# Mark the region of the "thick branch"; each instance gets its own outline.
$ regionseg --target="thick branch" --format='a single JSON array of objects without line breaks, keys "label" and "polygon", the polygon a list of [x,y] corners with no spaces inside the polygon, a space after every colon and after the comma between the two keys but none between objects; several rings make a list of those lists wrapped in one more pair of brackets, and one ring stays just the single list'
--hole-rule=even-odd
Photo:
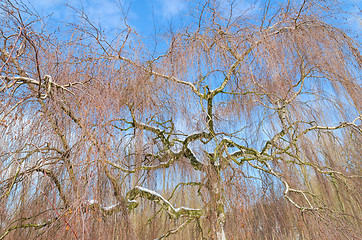
[{"label": "thick branch", "polygon": [[155,203],[162,207],[171,217],[176,219],[180,217],[186,216],[192,218],[197,218],[202,217],[203,213],[201,209],[196,209],[188,208],[184,207],[176,208],[168,201],[159,194],[151,190],[142,187],[136,186],[136,187],[127,193],[127,197],[131,202],[139,197],[147,199],[154,202]]}]

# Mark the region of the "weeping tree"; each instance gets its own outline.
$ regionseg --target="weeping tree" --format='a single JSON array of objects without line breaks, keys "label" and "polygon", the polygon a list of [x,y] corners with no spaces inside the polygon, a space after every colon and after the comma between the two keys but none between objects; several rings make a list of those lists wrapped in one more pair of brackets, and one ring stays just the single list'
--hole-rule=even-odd
[{"label": "weeping tree", "polygon": [[52,32],[40,27],[43,22],[28,6],[5,0],[1,5],[1,96],[0,123],[1,132],[0,199],[0,239],[32,237],[130,239],[158,238],[221,239],[233,238],[328,239],[358,238],[361,212],[360,174],[361,168],[361,59],[359,42],[347,34],[340,19],[333,19],[341,11],[320,1],[276,4],[268,2],[258,9],[243,9],[235,2],[217,1],[189,2],[190,11],[183,23],[156,36],[153,46],[127,24],[111,39],[82,12],[75,12],[78,22]]}]

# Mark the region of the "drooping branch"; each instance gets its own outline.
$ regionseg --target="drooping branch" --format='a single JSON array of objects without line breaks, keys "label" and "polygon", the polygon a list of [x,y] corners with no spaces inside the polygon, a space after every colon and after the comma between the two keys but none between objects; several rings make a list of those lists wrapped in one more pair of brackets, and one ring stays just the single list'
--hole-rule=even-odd
[{"label": "drooping branch", "polygon": [[154,240],[159,240],[164,239],[168,237],[173,234],[175,234],[180,230],[187,226],[193,219],[194,218],[189,218],[187,219],[181,224],[175,228],[170,230],[163,235],[157,239]]},{"label": "drooping branch", "polygon": [[52,171],[48,169],[42,168],[35,168],[34,170],[38,172],[40,172],[51,178],[55,185],[58,190],[60,196],[64,203],[64,205],[66,209],[70,206],[69,203],[69,202],[65,194],[64,193],[63,188],[62,188],[58,179]]},{"label": "drooping branch", "polygon": [[173,82],[188,86],[196,95],[202,98],[204,97],[204,95],[198,91],[194,84],[191,83],[177,78],[173,76],[169,76],[165,74],[160,73],[155,71],[151,68],[149,69],[145,67],[144,67],[128,58],[122,56],[118,56],[118,59],[126,62],[132,65],[133,66],[140,68],[144,71],[152,75],[163,78],[164,79],[169,80]]},{"label": "drooping branch", "polygon": [[55,221],[53,220],[38,224],[32,223],[26,224],[22,224],[10,227],[7,229],[5,231],[0,237],[0,240],[4,239],[10,232],[19,229],[23,229],[32,228],[37,229],[37,230],[45,227],[53,223]]}]

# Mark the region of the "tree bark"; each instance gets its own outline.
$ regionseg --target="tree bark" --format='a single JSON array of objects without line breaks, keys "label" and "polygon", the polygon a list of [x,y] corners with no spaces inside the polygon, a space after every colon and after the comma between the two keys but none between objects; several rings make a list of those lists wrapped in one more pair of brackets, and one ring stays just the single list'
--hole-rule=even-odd
[{"label": "tree bark", "polygon": [[215,164],[210,167],[207,187],[210,194],[210,203],[209,216],[211,227],[211,233],[212,231],[211,239],[226,240],[226,237],[224,229],[225,222],[224,201],[223,191],[221,178],[220,173],[218,168]]}]

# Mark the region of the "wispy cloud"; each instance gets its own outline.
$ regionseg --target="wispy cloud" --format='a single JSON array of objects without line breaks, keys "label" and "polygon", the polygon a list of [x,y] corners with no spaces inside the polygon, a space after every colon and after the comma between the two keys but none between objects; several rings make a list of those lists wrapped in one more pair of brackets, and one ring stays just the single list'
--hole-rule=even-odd
[{"label": "wispy cloud", "polygon": [[161,8],[161,15],[164,17],[169,18],[181,12],[186,9],[186,1],[184,0],[160,0]]},{"label": "wispy cloud", "polygon": [[[28,0],[30,4],[34,7],[39,14],[44,17],[44,16],[51,15],[52,20],[60,21],[64,21],[71,20],[70,18],[74,15],[76,15],[75,9],[82,11],[87,15],[89,19],[95,23],[99,23],[106,28],[109,29],[121,26],[123,25],[123,16],[121,11],[115,0],[32,0]],[[119,1],[119,4],[122,4],[122,1]]]},{"label": "wispy cloud", "polygon": [[85,4],[83,6],[85,12],[91,20],[96,21],[94,22],[100,23],[104,26],[111,28],[123,25],[122,19],[122,15],[121,11],[118,7],[113,0],[87,0]]},{"label": "wispy cloud", "polygon": [[24,3],[28,3],[27,5],[31,6],[42,16],[52,15],[57,18],[59,18],[63,17],[63,15],[66,9],[65,8],[67,1],[61,0],[33,0],[35,1],[28,0],[28,1]]},{"label": "wispy cloud", "polygon": [[65,5],[67,2],[68,1],[60,0],[37,0],[33,1],[29,1],[27,2],[32,3],[32,5],[38,8],[45,9],[50,9],[55,8],[61,5]]},{"label": "wispy cloud", "polygon": [[[251,1],[239,0],[241,1],[225,0],[220,0],[220,4],[223,11],[225,15],[229,16],[231,13],[233,18],[235,18],[239,17],[243,15],[250,15],[254,14],[258,12],[260,8],[260,1],[256,0]],[[232,7],[232,12],[231,10]]]}]

